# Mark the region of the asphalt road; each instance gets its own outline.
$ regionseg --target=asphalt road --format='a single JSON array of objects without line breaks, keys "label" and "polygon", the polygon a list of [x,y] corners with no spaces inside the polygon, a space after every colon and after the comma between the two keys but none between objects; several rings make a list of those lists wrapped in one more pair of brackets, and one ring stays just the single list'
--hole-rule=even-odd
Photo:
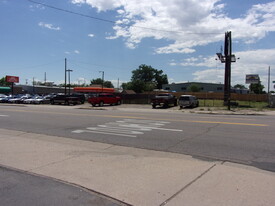
[{"label": "asphalt road", "polygon": [[54,206],[89,206],[93,205],[102,206],[120,206],[124,205],[104,197],[81,188],[48,178],[44,177],[36,176],[22,172],[0,167],[0,198],[2,206],[29,206],[33,205],[38,206],[45,206],[49,205]]},{"label": "asphalt road", "polygon": [[46,105],[26,106],[4,106],[0,105],[0,122],[1,128],[36,133],[100,142],[125,146],[180,153],[190,155],[196,158],[208,160],[218,160],[234,162],[250,165],[263,169],[271,171],[275,171],[275,116],[267,116],[223,115],[196,114],[176,112],[171,112],[164,110],[152,110],[135,109],[124,111],[113,109],[104,110],[84,109],[77,109],[73,106]]}]

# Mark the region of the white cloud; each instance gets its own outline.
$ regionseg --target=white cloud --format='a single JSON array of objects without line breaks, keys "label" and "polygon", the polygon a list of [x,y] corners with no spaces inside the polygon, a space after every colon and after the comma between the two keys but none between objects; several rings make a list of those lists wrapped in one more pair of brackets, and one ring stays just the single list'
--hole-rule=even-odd
[{"label": "white cloud", "polygon": [[[275,49],[261,49],[259,50],[253,50],[249,51],[237,52],[235,55],[240,58],[234,63],[232,63],[231,70],[231,74],[232,86],[238,83],[245,84],[245,74],[259,74],[262,82],[267,89],[267,81],[268,67],[275,68],[275,58],[274,60],[275,53]],[[224,64],[220,63],[220,64],[217,68],[217,63],[215,59],[215,55],[207,58],[202,58],[192,59],[195,61],[185,61],[179,64],[183,66],[197,66],[199,70],[193,73],[194,79],[195,81],[206,82],[211,82],[215,83],[224,82]],[[274,73],[271,77],[271,80],[275,78]],[[200,68],[205,67],[209,69],[202,69]]]},{"label": "white cloud", "polygon": [[219,41],[223,41],[225,31],[232,31],[235,40],[240,40],[247,43],[252,43],[263,38],[271,31],[275,31],[275,1],[265,4],[259,4],[255,5],[244,14],[237,18],[231,18],[225,13],[226,5],[219,0],[171,0],[167,1],[163,0],[133,0],[129,1],[117,0],[72,0],[72,3],[82,4],[85,3],[96,9],[100,12],[110,10],[116,10],[118,14],[116,24],[113,28],[115,33],[107,39],[112,39],[122,37],[126,39],[126,45],[130,48],[134,48],[145,38],[163,39],[169,41],[168,45],[156,49],[156,53],[191,53],[195,52],[195,47],[202,46]]},{"label": "white cloud", "polygon": [[76,50],[72,51],[65,51],[65,54],[69,55],[74,54],[80,54],[80,51],[79,50]]},{"label": "white cloud", "polygon": [[60,27],[56,27],[51,24],[42,22],[40,22],[37,24],[41,27],[46,28],[51,30],[55,30],[58,31],[62,29]]},{"label": "white cloud", "polygon": [[91,33],[92,34],[88,34],[89,37],[93,38],[95,35]]}]

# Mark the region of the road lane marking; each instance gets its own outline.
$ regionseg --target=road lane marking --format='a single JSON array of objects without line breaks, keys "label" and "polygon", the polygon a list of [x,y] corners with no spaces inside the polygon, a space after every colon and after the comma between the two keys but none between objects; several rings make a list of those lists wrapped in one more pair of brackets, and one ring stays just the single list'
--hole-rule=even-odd
[{"label": "road lane marking", "polygon": [[5,108],[5,111],[18,112],[32,113],[47,114],[52,114],[57,115],[55,114],[64,115],[80,116],[91,117],[97,117],[116,118],[124,118],[131,119],[150,120],[161,121],[180,122],[194,123],[211,124],[217,124],[234,125],[249,126],[266,127],[271,125],[263,124],[243,123],[228,122],[216,121],[209,121],[189,120],[172,119],[160,118],[152,118],[146,117],[128,116],[110,115],[106,115],[86,114],[80,114],[70,113],[54,112],[44,111],[46,112],[40,111],[36,111],[16,110],[6,110]]},{"label": "road lane marking", "polygon": [[1,115],[0,113],[0,117],[8,117],[8,115]]},{"label": "road lane marking", "polygon": [[86,129],[94,131],[102,131],[106,132],[104,131],[112,132],[117,133],[115,132],[120,133],[131,134],[135,135],[133,134],[144,134],[143,132],[135,131],[128,130],[126,131],[127,130],[122,130],[119,128],[115,129],[106,127],[107,128],[102,127],[104,128],[96,127],[87,127]]},{"label": "road lane marking", "polygon": [[84,130],[76,130],[71,132],[76,133],[86,133],[84,132],[93,133],[105,134],[110,135],[123,136],[130,137],[136,137],[138,136],[123,134],[118,134],[114,133],[100,132],[96,131]]},{"label": "road lane marking", "polygon": [[[95,133],[113,135],[118,135],[132,137],[137,137],[137,135],[142,135],[146,132],[149,132],[155,130],[171,131],[176,132],[182,132],[183,130],[164,128],[162,127],[166,125],[164,123],[168,124],[171,122],[155,121],[142,120],[130,119],[123,119],[125,120],[120,120],[113,122],[109,122],[103,125],[97,125],[97,127],[88,127],[84,129],[80,130],[75,130],[71,132],[74,133]],[[144,124],[147,123],[147,125]]]}]

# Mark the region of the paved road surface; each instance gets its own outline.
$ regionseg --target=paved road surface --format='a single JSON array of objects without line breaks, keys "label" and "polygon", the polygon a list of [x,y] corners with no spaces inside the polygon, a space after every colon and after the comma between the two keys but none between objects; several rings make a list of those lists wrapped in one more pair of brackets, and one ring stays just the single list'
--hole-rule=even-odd
[{"label": "paved road surface", "polygon": [[104,197],[81,188],[56,181],[52,179],[33,175],[22,172],[0,167],[0,198],[1,202],[0,205],[5,206],[33,206],[31,205],[40,206],[89,206],[93,205],[98,206],[120,206],[124,205]]},{"label": "paved road surface", "polygon": [[106,143],[138,148],[142,148],[161,151],[165,151],[191,155],[196,158],[212,160],[223,160],[255,166],[266,170],[275,171],[275,140],[274,136],[275,132],[275,116],[253,116],[192,114],[162,110],[149,110],[135,109],[122,111],[110,106],[108,110],[74,109],[77,107],[69,106],[36,105],[38,106],[6,106],[0,107],[0,122],[1,128],[72,138]]}]

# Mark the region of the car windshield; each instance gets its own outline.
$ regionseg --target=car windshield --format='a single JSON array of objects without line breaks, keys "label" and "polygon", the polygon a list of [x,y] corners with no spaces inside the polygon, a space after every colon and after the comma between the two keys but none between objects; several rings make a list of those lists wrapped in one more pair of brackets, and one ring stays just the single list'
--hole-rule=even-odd
[{"label": "car windshield", "polygon": [[191,97],[186,96],[184,97],[180,97],[180,100],[188,100],[189,102],[190,98]]}]

